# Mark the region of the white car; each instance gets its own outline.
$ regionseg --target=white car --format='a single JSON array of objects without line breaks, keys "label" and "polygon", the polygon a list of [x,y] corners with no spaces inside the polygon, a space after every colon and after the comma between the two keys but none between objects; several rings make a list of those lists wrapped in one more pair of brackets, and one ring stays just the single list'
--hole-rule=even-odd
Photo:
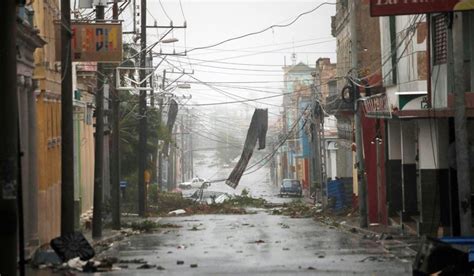
[{"label": "white car", "polygon": [[190,180],[191,181],[184,182],[179,185],[179,187],[185,187],[196,188],[200,188],[202,185],[206,180],[198,177],[196,177]]}]

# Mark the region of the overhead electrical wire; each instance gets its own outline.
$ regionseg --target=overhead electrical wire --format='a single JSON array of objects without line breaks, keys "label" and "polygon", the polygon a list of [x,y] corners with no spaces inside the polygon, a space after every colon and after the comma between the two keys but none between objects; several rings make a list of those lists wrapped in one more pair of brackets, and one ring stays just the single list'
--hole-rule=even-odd
[{"label": "overhead electrical wire", "polygon": [[236,40],[255,35],[262,33],[275,28],[282,28],[290,26],[296,22],[303,16],[312,13],[322,7],[326,5],[336,5],[335,3],[325,2],[322,3],[309,11],[304,12],[300,14],[294,19],[290,22],[286,24],[275,24],[263,29],[259,31],[249,33],[235,37],[227,39],[217,43],[211,45],[199,47],[192,48],[186,52],[193,52],[193,51],[211,48],[221,45],[228,42]]}]

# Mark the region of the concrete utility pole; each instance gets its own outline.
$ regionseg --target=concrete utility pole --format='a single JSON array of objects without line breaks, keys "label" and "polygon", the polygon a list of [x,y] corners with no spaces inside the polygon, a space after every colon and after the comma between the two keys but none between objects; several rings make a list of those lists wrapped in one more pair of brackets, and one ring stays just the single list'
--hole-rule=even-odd
[{"label": "concrete utility pole", "polygon": [[[111,196],[112,218],[112,228],[118,231],[121,227],[121,222],[120,217],[121,213],[120,206],[120,140],[120,125],[119,120],[120,114],[119,110],[120,104],[119,90],[115,89],[115,79],[114,78],[113,85],[110,86],[112,90],[110,94],[112,99],[111,105],[112,109],[112,137],[110,153],[111,177]],[[114,21],[118,20],[118,0],[114,0],[113,7],[113,19]],[[114,76],[115,78],[120,76]]]},{"label": "concrete utility pole", "polygon": [[3,4],[0,10],[0,24],[4,31],[0,33],[0,70],[0,82],[2,85],[2,93],[0,93],[0,123],[3,132],[9,135],[0,135],[0,212],[2,215],[2,225],[0,231],[0,243],[3,247],[0,251],[0,275],[16,275],[17,267],[17,207],[15,190],[17,187],[19,153],[18,152],[18,119],[17,76],[17,71],[16,60],[17,56],[16,47],[17,36],[16,9],[17,0],[6,0]]},{"label": "concrete utility pole", "polygon": [[61,85],[61,233],[62,235],[74,232],[74,152],[73,112],[72,70],[71,40],[72,36],[70,28],[70,0],[61,0],[61,43],[62,47],[61,52],[61,76],[62,80]]},{"label": "concrete utility pole", "polygon": [[180,128],[181,136],[181,182],[185,182],[185,160],[184,141],[185,137],[184,128],[184,113],[181,117],[181,124]]},{"label": "concrete utility pole", "polygon": [[[163,191],[165,186],[163,182],[163,151],[162,153],[163,148],[159,150],[158,161],[158,181],[161,188]],[[160,96],[158,100],[159,107],[160,125],[163,124],[163,118],[162,120],[163,114],[163,96]],[[166,80],[166,70],[163,70],[163,75],[162,79],[161,90],[164,92]]]},{"label": "concrete utility pole", "polygon": [[[366,187],[365,164],[363,153],[363,140],[362,135],[361,112],[361,108],[359,108],[359,102],[356,97],[354,102],[355,112],[354,117],[356,148],[358,177],[359,209],[359,224],[361,228],[368,228],[367,205],[367,192]],[[357,24],[356,6],[358,1],[351,1],[350,21],[351,43],[351,60],[352,68],[358,75],[358,47]]]},{"label": "concrete utility pole", "polygon": [[[103,64],[98,62],[97,65],[97,76],[96,99],[96,111],[95,109],[96,119],[95,144],[94,182],[93,214],[92,229],[92,236],[94,239],[102,237],[102,216],[103,194],[103,172],[104,150],[104,91],[105,77]],[[96,21],[99,22],[104,20],[104,15],[105,5],[100,1],[96,7]]]},{"label": "concrete utility pole", "polygon": [[459,206],[460,230],[461,236],[468,236],[472,235],[471,201],[470,173],[469,146],[467,137],[466,122],[466,116],[465,95],[466,89],[464,75],[464,59],[465,55],[464,48],[463,17],[468,17],[473,15],[469,13],[456,12],[454,15],[453,30],[453,47],[454,69],[454,86],[455,108],[455,139],[456,153],[457,175]]},{"label": "concrete utility pole", "polygon": [[[146,111],[147,107],[146,102],[146,90],[140,90],[139,99],[139,130],[138,153],[138,210],[139,216],[144,217],[146,208],[145,183],[144,175],[146,168],[146,164],[147,154],[146,150],[147,140],[147,122]],[[146,16],[147,12],[146,7],[146,0],[141,0],[141,35],[140,68],[146,68],[146,42],[147,44],[146,35]],[[146,71],[144,70],[140,70],[140,81],[144,80]],[[146,81],[141,84],[142,87],[146,87]]]}]

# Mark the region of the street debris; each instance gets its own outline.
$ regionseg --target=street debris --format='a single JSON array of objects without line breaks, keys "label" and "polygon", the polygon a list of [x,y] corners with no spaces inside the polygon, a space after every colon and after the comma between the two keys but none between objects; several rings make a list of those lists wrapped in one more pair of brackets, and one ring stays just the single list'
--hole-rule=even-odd
[{"label": "street debris", "polygon": [[79,257],[78,257],[71,259],[67,261],[67,266],[72,269],[79,270],[77,271],[81,271],[84,269],[82,269],[87,263],[87,261],[81,261]]},{"label": "street debris", "polygon": [[92,228],[93,208],[92,208],[81,214],[80,219],[80,225],[83,225],[86,230],[88,230],[92,229]]},{"label": "street debris", "polygon": [[190,229],[188,230],[191,231],[199,231],[203,229],[199,229],[198,226],[194,225],[196,226],[194,226]]},{"label": "street debris", "polygon": [[277,209],[273,209],[272,212],[273,215],[281,215],[288,216],[292,218],[307,218],[314,217],[316,214],[316,207],[310,205],[300,200],[296,200],[289,203],[285,203],[282,208]]},{"label": "street debris", "polygon": [[133,231],[144,232],[152,232],[159,229],[174,228],[181,228],[181,226],[167,223],[168,224],[161,224],[155,221],[149,220],[144,220],[137,222],[133,222],[129,224],[124,224],[124,226],[129,228],[133,230]]},{"label": "street debris", "polygon": [[36,250],[32,258],[31,262],[31,266],[43,269],[49,267],[53,266],[60,265],[62,262],[58,255],[53,250],[48,247],[43,247],[37,250]]},{"label": "street debris", "polygon": [[141,259],[131,259],[127,260],[127,259],[117,261],[120,263],[123,264],[143,264],[147,263],[144,259],[140,258]]},{"label": "street debris", "polygon": [[266,242],[262,240],[261,240],[257,240],[251,243],[259,244],[264,243]]},{"label": "street debris", "polygon": [[248,214],[252,212],[245,208],[273,208],[275,205],[269,204],[264,198],[253,198],[243,191],[242,195],[233,196],[224,193],[219,195],[212,196],[207,200],[196,201],[188,198],[185,198],[179,193],[159,192],[158,196],[157,205],[150,207],[152,215],[161,216],[191,215],[200,214]]},{"label": "street debris", "polygon": [[155,265],[151,265],[147,263],[146,263],[142,265],[137,267],[137,269],[149,269],[154,268],[157,266]]},{"label": "street debris", "polygon": [[64,235],[51,240],[50,245],[51,247],[61,259],[64,262],[66,262],[77,257],[79,257],[81,261],[86,261],[94,257],[95,251],[86,239],[82,233],[78,232],[73,233]]},{"label": "street debris", "polygon": [[186,214],[186,211],[182,209],[177,209],[179,210],[175,210],[168,213],[170,215],[181,215]]},{"label": "street debris", "polygon": [[284,223],[279,223],[278,225],[282,226],[280,227],[284,229],[289,229],[290,227],[290,226]]}]

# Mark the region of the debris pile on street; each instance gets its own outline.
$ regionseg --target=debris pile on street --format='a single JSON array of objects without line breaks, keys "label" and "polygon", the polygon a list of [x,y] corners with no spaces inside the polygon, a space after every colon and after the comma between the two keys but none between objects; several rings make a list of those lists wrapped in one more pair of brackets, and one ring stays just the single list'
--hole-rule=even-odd
[{"label": "debris pile on street", "polygon": [[268,202],[262,198],[254,198],[248,195],[232,196],[225,194],[211,201],[210,203],[206,201],[197,202],[187,198],[183,198],[181,194],[177,193],[160,192],[156,206],[152,206],[151,211],[151,215],[166,216],[188,215],[201,214],[246,214],[250,213],[244,208],[270,208],[274,206],[268,206]]},{"label": "debris pile on street", "polygon": [[299,200],[296,200],[289,203],[287,203],[283,204],[282,208],[273,209],[272,212],[273,215],[282,215],[289,216],[292,218],[308,218],[315,217],[318,213],[318,209],[315,207],[304,202]]},{"label": "debris pile on street", "polygon": [[150,220],[146,220],[138,222],[133,222],[129,224],[126,224],[126,227],[133,229],[134,231],[145,232],[149,233],[159,229],[168,228],[179,228],[182,226],[171,224],[161,224],[157,222]]},{"label": "debris pile on street", "polygon": [[90,273],[101,272],[108,272],[123,269],[119,266],[114,265],[118,263],[118,259],[113,257],[108,257],[100,259],[91,258],[89,259],[82,259],[79,256],[62,260],[58,254],[48,246],[43,246],[35,252],[31,261],[31,267],[42,270],[47,269],[51,269],[53,273],[72,273],[75,271]]}]

